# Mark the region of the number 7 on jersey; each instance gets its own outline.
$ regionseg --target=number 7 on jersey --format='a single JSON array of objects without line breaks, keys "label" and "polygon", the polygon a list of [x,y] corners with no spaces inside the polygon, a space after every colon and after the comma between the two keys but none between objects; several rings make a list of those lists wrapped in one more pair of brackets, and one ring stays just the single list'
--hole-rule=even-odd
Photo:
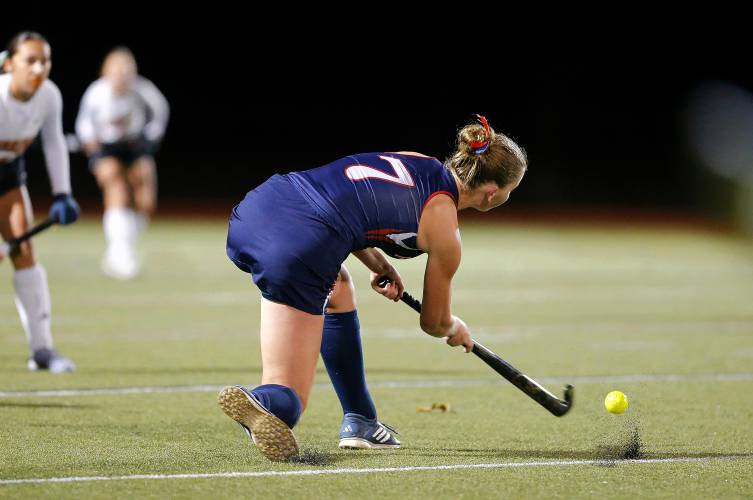
[{"label": "number 7 on jersey", "polygon": [[395,172],[394,176],[382,171],[367,165],[351,165],[345,169],[345,174],[350,180],[357,181],[361,181],[371,179],[377,179],[408,187],[414,187],[415,183],[409,171],[400,159],[383,156],[379,156],[379,158],[386,161],[391,165]]}]

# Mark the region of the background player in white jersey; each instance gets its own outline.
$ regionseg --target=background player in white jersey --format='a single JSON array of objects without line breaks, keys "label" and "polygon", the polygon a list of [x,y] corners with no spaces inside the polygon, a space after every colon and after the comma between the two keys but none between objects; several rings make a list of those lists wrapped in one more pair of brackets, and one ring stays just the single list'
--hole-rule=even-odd
[{"label": "background player in white jersey", "polygon": [[[62,97],[56,85],[47,79],[51,66],[51,50],[47,41],[38,33],[22,32],[11,40],[6,51],[0,57],[4,74],[0,74],[0,233],[5,240],[17,237],[24,233],[32,223],[32,209],[25,185],[26,177],[24,153],[40,132],[50,181],[54,198],[49,214],[63,224],[70,224],[78,218],[79,207],[71,195],[68,153],[62,131]],[[29,369],[46,369],[54,373],[74,371],[74,364],[54,350],[51,334],[50,297],[45,269],[35,261],[31,243],[27,241],[10,258],[15,268],[14,281],[17,308],[30,345],[31,354]]]},{"label": "background player in white jersey", "polygon": [[115,278],[130,279],[139,274],[140,266],[136,253],[136,243],[156,208],[157,196],[157,184],[156,167],[153,156],[164,134],[169,116],[169,106],[164,96],[150,80],[138,75],[136,61],[130,50],[123,46],[112,50],[104,60],[101,77],[90,85],[83,96],[76,123],[76,133],[90,159],[90,166],[104,195],[104,210],[103,224],[107,247],[102,263],[103,272]]}]

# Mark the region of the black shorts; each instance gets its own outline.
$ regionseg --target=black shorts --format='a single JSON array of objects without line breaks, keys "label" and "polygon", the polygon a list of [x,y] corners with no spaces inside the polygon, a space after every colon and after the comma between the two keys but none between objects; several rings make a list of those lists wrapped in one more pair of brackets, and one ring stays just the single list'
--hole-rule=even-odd
[{"label": "black shorts", "polygon": [[132,141],[124,141],[112,143],[106,143],[101,145],[101,149],[89,157],[89,168],[91,172],[94,172],[97,161],[102,158],[109,157],[113,157],[122,163],[124,167],[130,167],[140,158],[152,155],[152,149],[149,142],[138,140]]},{"label": "black shorts", "polygon": [[26,184],[27,177],[24,156],[20,156],[8,163],[4,163],[0,164],[0,197],[10,191]]}]

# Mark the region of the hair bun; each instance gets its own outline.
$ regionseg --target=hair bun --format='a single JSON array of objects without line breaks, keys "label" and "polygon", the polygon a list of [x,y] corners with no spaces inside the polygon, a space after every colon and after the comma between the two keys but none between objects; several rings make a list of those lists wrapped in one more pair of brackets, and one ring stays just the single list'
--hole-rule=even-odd
[{"label": "hair bun", "polygon": [[489,147],[491,140],[492,136],[491,131],[486,118],[482,115],[477,114],[476,116],[479,120],[483,126],[483,130],[481,130],[481,138],[470,142],[469,146],[471,150],[474,154],[481,154],[487,151]]}]

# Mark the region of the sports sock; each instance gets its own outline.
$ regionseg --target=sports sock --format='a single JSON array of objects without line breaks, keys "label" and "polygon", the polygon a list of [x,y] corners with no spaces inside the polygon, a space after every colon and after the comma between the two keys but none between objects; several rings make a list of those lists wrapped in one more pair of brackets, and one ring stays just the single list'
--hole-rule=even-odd
[{"label": "sports sock", "polygon": [[44,348],[52,349],[53,343],[50,328],[51,305],[46,272],[43,266],[37,263],[34,267],[16,270],[13,279],[15,291],[15,300],[18,312],[30,346],[32,353],[36,350]]},{"label": "sports sock", "polygon": [[302,412],[302,405],[299,397],[293,389],[282,385],[274,384],[265,384],[255,388],[251,392],[264,407],[288,425],[292,429],[296,424]]},{"label": "sports sock", "polygon": [[356,309],[350,312],[325,314],[324,330],[321,348],[321,353],[326,368],[341,404],[344,413],[356,413],[368,419],[376,418],[376,411],[366,384],[360,333],[360,326]]}]

